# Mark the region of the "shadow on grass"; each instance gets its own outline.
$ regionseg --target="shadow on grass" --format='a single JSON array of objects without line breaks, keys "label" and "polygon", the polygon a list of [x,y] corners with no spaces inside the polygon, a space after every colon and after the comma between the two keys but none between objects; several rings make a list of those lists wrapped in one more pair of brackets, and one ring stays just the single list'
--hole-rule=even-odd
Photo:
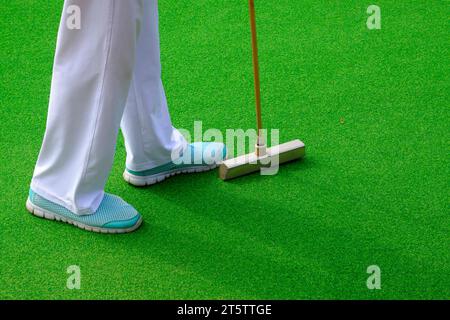
[{"label": "shadow on grass", "polygon": [[[169,180],[162,184],[141,191],[171,203],[187,216],[175,218],[173,224],[152,224],[151,220],[144,231],[149,236],[147,248],[167,263],[187,268],[219,284],[244,293],[246,298],[277,298],[338,297],[336,293],[350,297],[370,297],[365,284],[366,277],[365,269],[376,257],[385,260],[385,253],[389,252],[388,259],[397,261],[398,268],[408,270],[417,263],[402,256],[400,250],[394,250],[380,239],[374,239],[369,233],[360,233],[333,222],[327,216],[326,211],[336,210],[333,202],[320,201],[321,196],[326,194],[328,190],[322,190],[302,184],[302,172],[316,170],[319,164],[308,158],[303,161],[284,165],[276,177],[262,177],[256,174],[225,182],[216,179],[210,182],[215,173],[192,176],[186,175]],[[296,188],[294,194],[315,193],[312,197],[304,197],[309,201],[302,201],[301,197],[289,197],[290,188]],[[159,214],[177,215],[178,211]],[[356,203],[360,199],[349,199]]]}]

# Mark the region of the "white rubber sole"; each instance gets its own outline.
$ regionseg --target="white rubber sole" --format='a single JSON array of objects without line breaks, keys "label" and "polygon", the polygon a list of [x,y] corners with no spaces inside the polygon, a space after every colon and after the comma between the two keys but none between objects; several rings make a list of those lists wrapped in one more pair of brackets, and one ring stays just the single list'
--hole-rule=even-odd
[{"label": "white rubber sole", "polygon": [[87,231],[98,233],[111,234],[120,234],[129,233],[134,231],[140,227],[142,223],[142,216],[133,227],[126,229],[114,229],[97,227],[89,226],[84,224],[51,212],[47,210],[41,208],[35,205],[27,198],[26,206],[27,210],[32,214],[38,217],[43,218],[48,220],[52,220],[66,223]]},{"label": "white rubber sole", "polygon": [[154,175],[148,176],[137,176],[132,174],[125,170],[123,174],[125,181],[132,185],[139,187],[143,187],[155,184],[173,176],[184,173],[197,173],[209,171],[217,168],[217,164],[212,165],[198,166],[192,167],[188,167],[180,169],[177,169],[162,173]]}]

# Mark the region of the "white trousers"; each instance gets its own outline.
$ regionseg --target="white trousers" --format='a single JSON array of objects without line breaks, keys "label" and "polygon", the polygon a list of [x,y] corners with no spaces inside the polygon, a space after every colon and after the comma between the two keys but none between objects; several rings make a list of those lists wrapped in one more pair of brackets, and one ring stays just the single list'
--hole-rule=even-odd
[{"label": "white trousers", "polygon": [[[186,148],[186,142],[180,133],[172,126],[161,78],[160,50],[158,24],[158,5],[156,0],[66,0],[59,29],[54,65],[46,132],[31,184],[31,188],[37,193],[77,214],[90,214],[96,211],[103,198],[105,185],[112,166],[118,132],[121,127],[125,140],[128,168],[135,171],[149,169],[171,161],[171,153]],[[68,19],[76,19],[74,7],[80,9],[80,29],[69,28]]]}]

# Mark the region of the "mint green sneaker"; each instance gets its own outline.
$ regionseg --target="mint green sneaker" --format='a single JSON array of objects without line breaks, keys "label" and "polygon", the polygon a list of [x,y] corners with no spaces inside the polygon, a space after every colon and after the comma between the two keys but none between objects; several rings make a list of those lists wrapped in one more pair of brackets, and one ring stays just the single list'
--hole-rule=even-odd
[{"label": "mint green sneaker", "polygon": [[100,206],[94,214],[81,216],[73,213],[64,207],[50,201],[39,195],[30,189],[28,198],[26,203],[26,207],[30,213],[36,216],[50,220],[55,220],[71,224],[77,227],[88,231],[102,233],[128,233],[138,229],[142,222],[142,217],[134,208],[119,197],[109,194],[105,194]]},{"label": "mint green sneaker", "polygon": [[124,172],[123,177],[129,183],[135,186],[142,187],[154,184],[162,181],[172,176],[182,173],[194,173],[208,171],[217,167],[222,161],[226,159],[227,152],[226,147],[223,143],[207,142],[197,142],[189,144],[187,150],[176,160],[148,170],[138,171],[133,171],[127,168]]}]

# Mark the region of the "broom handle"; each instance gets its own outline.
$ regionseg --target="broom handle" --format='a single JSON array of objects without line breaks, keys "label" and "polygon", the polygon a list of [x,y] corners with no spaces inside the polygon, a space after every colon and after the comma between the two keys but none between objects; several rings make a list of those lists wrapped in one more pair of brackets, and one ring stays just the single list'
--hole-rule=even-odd
[{"label": "broom handle", "polygon": [[258,145],[264,144],[261,140],[262,136],[262,127],[261,104],[260,81],[259,71],[258,54],[257,38],[256,23],[256,17],[254,0],[249,0],[250,14],[251,29],[252,37],[252,47],[253,59],[254,77],[254,81],[256,104],[256,115],[257,119],[258,139]]}]

